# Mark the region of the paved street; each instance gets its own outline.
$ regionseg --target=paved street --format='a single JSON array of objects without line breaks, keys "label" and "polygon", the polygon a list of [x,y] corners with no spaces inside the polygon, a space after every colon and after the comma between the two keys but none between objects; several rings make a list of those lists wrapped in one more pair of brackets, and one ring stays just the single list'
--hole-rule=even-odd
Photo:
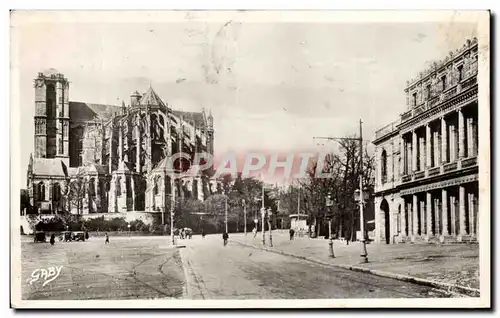
[{"label": "paved street", "polygon": [[[450,244],[446,245],[426,244],[367,244],[368,257],[370,262],[361,266],[366,268],[431,280],[479,289],[479,246],[475,244]],[[312,239],[305,237],[297,237],[290,242],[288,231],[275,230],[273,234],[273,249],[319,260],[334,264],[353,265],[358,265],[360,250],[360,243],[356,242],[348,244],[335,240],[334,244],[335,258],[331,259],[328,255],[328,241],[322,238]],[[245,236],[241,233],[231,235],[232,239],[247,244],[254,244],[261,247],[261,232],[256,240],[252,235]],[[266,234],[266,241],[269,235]]]},{"label": "paved street", "polygon": [[358,298],[379,298],[446,297],[442,292],[430,288],[372,275],[327,267],[289,257],[245,247],[230,240],[228,245],[223,247],[221,235],[211,235],[204,239],[195,235],[192,240],[178,241],[187,246],[181,252],[187,267],[190,296],[195,299],[295,299]]},{"label": "paved street", "polygon": [[[65,243],[58,242],[54,245],[26,241],[22,243],[22,299],[69,299],[73,300],[86,299],[136,299],[159,298],[181,298],[183,294],[184,280],[184,275],[178,249],[171,248],[168,237],[111,237],[110,244],[104,244],[104,238],[91,237],[90,241]],[[63,266],[58,277],[43,287],[44,278],[30,284],[28,280],[35,269]]]},{"label": "paved street", "polygon": [[[195,235],[192,240],[177,240],[178,244],[186,248],[171,248],[168,237],[111,237],[110,245],[105,245],[103,239],[92,237],[88,242],[58,243],[54,246],[26,241],[22,245],[23,269],[23,299],[129,299],[162,298],[225,299],[245,299],[370,298],[447,297],[443,292],[430,288],[362,273],[327,267],[289,257],[245,247],[232,241],[224,248],[221,235],[210,235],[204,239]],[[29,280],[34,269],[63,266],[58,277],[43,287],[44,278],[29,284]]]}]

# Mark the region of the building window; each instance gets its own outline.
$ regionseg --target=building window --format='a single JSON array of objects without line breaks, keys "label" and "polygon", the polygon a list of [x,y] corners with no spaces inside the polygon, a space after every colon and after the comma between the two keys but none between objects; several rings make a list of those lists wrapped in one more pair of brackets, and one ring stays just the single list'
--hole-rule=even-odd
[{"label": "building window", "polygon": [[384,150],[382,151],[381,162],[381,179],[382,183],[386,183],[387,181],[387,155],[386,150]]},{"label": "building window", "polygon": [[158,179],[155,179],[154,182],[154,195],[158,195],[159,193],[159,183]]},{"label": "building window", "polygon": [[416,106],[417,104],[417,92],[416,92],[412,94],[412,106]]},{"label": "building window", "polygon": [[95,190],[95,179],[93,178],[91,178],[89,184],[89,196],[93,197],[94,196],[96,195]]},{"label": "building window", "polygon": [[59,183],[54,183],[52,187],[52,200],[55,201],[59,201],[60,199],[61,191]]},{"label": "building window", "polygon": [[43,182],[41,182],[37,185],[37,189],[38,199],[40,201],[45,201],[45,186]]},{"label": "building window", "polygon": [[442,90],[445,90],[447,87],[447,76],[445,75],[444,74],[441,78],[441,82]]},{"label": "building window", "polygon": [[458,74],[458,82],[461,82],[463,78],[463,65],[459,65],[457,68]]},{"label": "building window", "polygon": [[127,196],[128,198],[132,197],[132,190],[131,181],[130,177],[126,177],[126,186]]},{"label": "building window", "polygon": [[121,190],[121,177],[117,177],[115,181],[116,194],[117,196],[121,196],[122,191]]},{"label": "building window", "polygon": [[63,154],[64,153],[63,149],[64,151],[63,146],[63,140],[61,139],[58,140],[59,145],[58,150],[59,150],[59,154]]}]

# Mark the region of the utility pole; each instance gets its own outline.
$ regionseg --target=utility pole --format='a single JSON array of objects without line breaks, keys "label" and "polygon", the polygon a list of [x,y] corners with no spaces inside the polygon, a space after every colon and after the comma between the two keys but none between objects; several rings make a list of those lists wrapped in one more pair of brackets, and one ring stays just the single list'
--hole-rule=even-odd
[{"label": "utility pole", "polygon": [[301,234],[300,231],[300,185],[299,183],[298,190],[298,194],[297,211],[297,225],[299,226],[298,230],[299,228],[299,233],[297,234]]},{"label": "utility pole", "polygon": [[359,122],[360,126],[360,139],[359,137],[360,145],[360,178],[359,182],[360,196],[360,225],[361,237],[362,249],[360,257],[360,263],[368,263],[367,254],[365,237],[364,226],[364,212],[363,210],[364,206],[363,183],[363,146],[362,123],[361,118]]},{"label": "utility pole", "polygon": [[363,211],[364,205],[363,207],[364,202],[363,185],[363,148],[362,121],[360,118],[359,125],[359,138],[350,138],[346,137],[342,138],[336,137],[313,137],[313,139],[322,139],[339,141],[346,140],[352,140],[359,141],[360,152],[359,185],[360,189],[359,190],[359,202],[360,216],[361,246],[360,260],[359,263],[367,263],[368,261],[367,254],[365,237],[364,228],[364,218]]},{"label": "utility pole", "polygon": [[247,222],[246,207],[246,203],[244,199],[242,201],[243,206],[244,218],[244,234],[246,237],[247,233]]},{"label": "utility pole", "polygon": [[225,195],[225,232],[228,233],[228,214],[227,199],[227,195]]},{"label": "utility pole", "polygon": [[170,179],[171,189],[171,195],[170,214],[170,232],[172,243],[172,245],[175,245],[174,228],[174,217],[175,197],[175,184],[173,180],[173,174]]},{"label": "utility pole", "polygon": [[265,212],[264,193],[264,182],[262,178],[262,197],[261,199],[262,203],[261,208],[262,226],[262,244],[265,245]]}]

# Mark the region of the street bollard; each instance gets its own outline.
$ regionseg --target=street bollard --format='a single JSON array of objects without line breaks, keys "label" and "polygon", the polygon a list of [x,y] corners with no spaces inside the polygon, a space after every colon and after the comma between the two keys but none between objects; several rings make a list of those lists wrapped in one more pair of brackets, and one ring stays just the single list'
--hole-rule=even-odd
[{"label": "street bollard", "polygon": [[330,237],[329,242],[329,256],[330,258],[334,258],[335,257],[334,254],[333,245],[333,241]]}]

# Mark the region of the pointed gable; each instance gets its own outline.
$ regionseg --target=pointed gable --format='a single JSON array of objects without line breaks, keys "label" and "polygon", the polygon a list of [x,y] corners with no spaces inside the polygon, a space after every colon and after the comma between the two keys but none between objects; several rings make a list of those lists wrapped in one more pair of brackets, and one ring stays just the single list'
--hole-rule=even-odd
[{"label": "pointed gable", "polygon": [[157,106],[167,107],[165,103],[163,102],[159,96],[152,88],[151,86],[147,91],[142,97],[139,102],[139,104],[144,106],[148,105]]}]

